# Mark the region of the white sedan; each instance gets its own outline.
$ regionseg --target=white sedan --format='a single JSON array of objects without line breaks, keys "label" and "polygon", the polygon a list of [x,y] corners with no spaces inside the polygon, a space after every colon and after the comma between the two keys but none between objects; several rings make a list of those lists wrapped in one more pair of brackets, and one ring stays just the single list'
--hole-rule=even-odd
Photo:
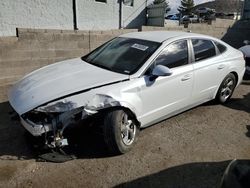
[{"label": "white sedan", "polygon": [[221,103],[227,102],[231,97],[236,86],[240,84],[245,71],[245,64],[242,52],[237,50],[218,39],[203,35],[183,32],[174,32],[157,31],[153,32],[138,32],[125,34],[102,45],[84,57],[72,59],[46,66],[27,75],[13,86],[9,93],[9,100],[11,105],[20,116],[22,125],[34,136],[47,135],[46,144],[50,147],[61,147],[68,144],[63,132],[69,125],[98,114],[103,114],[103,134],[110,151],[117,153],[124,153],[130,150],[137,138],[139,130],[205,102],[215,99]]}]

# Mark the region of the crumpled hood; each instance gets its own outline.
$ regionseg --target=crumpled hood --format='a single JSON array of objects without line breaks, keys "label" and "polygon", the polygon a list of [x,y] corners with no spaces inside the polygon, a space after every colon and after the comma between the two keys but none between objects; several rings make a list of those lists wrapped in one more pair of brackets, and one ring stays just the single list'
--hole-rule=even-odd
[{"label": "crumpled hood", "polygon": [[15,84],[10,90],[8,95],[10,103],[17,113],[21,115],[43,104],[66,95],[94,87],[96,87],[118,81],[128,79],[129,77],[128,75],[124,75],[100,68],[85,62],[79,58],[64,61],[47,66],[37,70],[27,75],[22,79]]}]

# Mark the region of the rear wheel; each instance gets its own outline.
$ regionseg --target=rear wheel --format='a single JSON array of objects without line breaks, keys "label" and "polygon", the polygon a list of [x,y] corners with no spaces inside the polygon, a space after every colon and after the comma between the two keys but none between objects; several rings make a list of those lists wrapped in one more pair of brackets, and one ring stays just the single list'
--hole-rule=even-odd
[{"label": "rear wheel", "polygon": [[104,120],[104,138],[107,145],[109,149],[112,153],[119,154],[125,153],[129,151],[132,148],[136,141],[139,133],[139,129],[135,123],[135,122],[129,113],[123,110],[112,110],[114,111],[110,111],[105,115]]},{"label": "rear wheel", "polygon": [[216,96],[216,100],[220,103],[226,103],[231,97],[233,93],[236,86],[236,79],[234,75],[235,74],[229,73],[224,79],[220,86]]}]

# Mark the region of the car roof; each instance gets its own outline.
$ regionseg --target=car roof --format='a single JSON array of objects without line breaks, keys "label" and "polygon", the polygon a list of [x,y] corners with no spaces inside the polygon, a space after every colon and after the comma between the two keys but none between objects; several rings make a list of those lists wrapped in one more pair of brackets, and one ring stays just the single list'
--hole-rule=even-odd
[{"label": "car roof", "polygon": [[194,33],[187,32],[173,31],[148,31],[144,32],[134,32],[121,35],[121,37],[132,38],[145,40],[157,42],[161,43],[171,38],[172,38],[176,37],[182,39],[180,38],[197,37],[204,37],[208,38],[208,36]]}]

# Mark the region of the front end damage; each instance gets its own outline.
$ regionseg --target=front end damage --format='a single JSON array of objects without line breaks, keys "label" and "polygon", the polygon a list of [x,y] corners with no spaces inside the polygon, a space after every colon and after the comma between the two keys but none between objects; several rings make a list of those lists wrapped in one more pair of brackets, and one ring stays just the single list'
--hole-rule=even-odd
[{"label": "front end damage", "polygon": [[49,103],[45,105],[40,106],[28,112],[27,112],[20,116],[21,124],[34,136],[40,136],[44,135],[45,139],[45,145],[50,148],[60,148],[64,146],[68,145],[67,138],[64,137],[64,132],[66,128],[70,125],[78,124],[81,121],[95,114],[104,109],[117,106],[122,106],[122,104],[111,97],[106,95],[97,94],[92,97],[92,99],[87,101],[84,105],[80,106],[75,101],[71,101],[64,99],[54,102]]}]

